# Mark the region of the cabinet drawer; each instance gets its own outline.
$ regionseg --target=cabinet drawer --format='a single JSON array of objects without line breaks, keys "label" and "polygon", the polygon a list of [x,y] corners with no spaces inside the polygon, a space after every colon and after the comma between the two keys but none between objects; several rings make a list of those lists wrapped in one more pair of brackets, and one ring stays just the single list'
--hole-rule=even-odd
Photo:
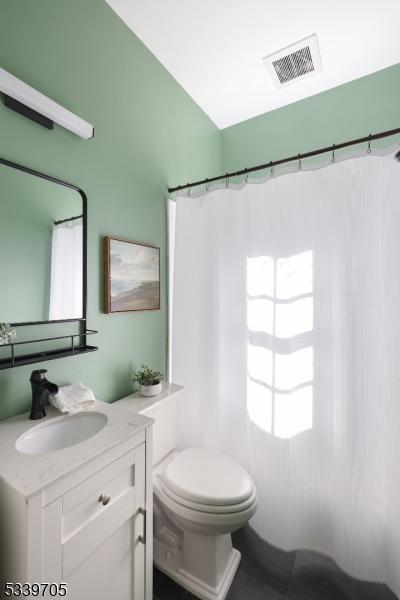
[{"label": "cabinet drawer", "polygon": [[80,566],[118,530],[130,519],[132,518],[135,512],[135,505],[134,488],[132,486],[116,500],[113,503],[109,503],[102,514],[98,515],[90,521],[62,544],[62,576],[64,581],[68,581],[69,575],[79,566]]},{"label": "cabinet drawer", "polygon": [[[62,499],[62,542],[65,542],[91,521],[95,519],[111,508],[121,497],[134,487],[135,472],[134,467],[135,455],[133,450],[112,463],[65,494]],[[102,494],[110,498],[108,503],[104,505],[99,499]]]}]

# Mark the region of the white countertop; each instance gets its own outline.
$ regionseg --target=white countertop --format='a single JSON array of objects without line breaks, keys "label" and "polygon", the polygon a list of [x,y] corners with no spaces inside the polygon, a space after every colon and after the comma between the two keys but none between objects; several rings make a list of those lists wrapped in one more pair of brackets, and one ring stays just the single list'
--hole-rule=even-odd
[{"label": "white countertop", "polygon": [[92,437],[73,446],[43,454],[25,454],[18,451],[15,446],[17,439],[31,428],[42,424],[47,421],[62,416],[57,410],[49,406],[46,407],[47,416],[39,420],[31,421],[27,413],[0,422],[0,478],[19,492],[23,497],[28,497],[104,452],[152,424],[153,420],[132,411],[124,411],[123,407],[96,401],[87,412],[99,412],[107,416],[108,421],[104,428]]}]

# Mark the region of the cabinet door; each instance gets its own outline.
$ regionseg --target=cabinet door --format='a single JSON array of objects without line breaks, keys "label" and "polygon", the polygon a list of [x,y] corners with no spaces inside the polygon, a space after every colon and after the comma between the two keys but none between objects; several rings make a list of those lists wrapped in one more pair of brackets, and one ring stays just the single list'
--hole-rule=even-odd
[{"label": "cabinet door", "polygon": [[105,540],[70,573],[62,578],[67,584],[68,596],[72,600],[87,600],[91,599],[102,600],[110,600],[114,598],[120,600],[142,600],[142,597],[136,595],[135,575],[133,555],[134,522],[132,518],[124,523]]},{"label": "cabinet door", "polygon": [[[52,543],[52,554],[61,568],[61,580],[67,584],[68,596],[72,600],[87,600],[91,598],[98,600],[108,600],[113,597],[122,600],[145,600],[144,563],[145,550],[143,540],[145,489],[145,448],[143,444],[134,450],[121,457],[65,494],[45,509],[52,524],[48,529],[48,541]],[[57,512],[59,512],[58,527],[54,527]],[[60,541],[57,549],[56,538]],[[102,497],[104,502],[98,500]]]}]

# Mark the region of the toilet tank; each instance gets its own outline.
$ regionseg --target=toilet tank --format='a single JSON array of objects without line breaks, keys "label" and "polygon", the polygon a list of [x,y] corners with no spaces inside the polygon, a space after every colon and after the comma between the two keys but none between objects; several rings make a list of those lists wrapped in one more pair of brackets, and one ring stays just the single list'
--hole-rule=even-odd
[{"label": "toilet tank", "polygon": [[184,387],[169,383],[163,383],[161,393],[154,397],[143,397],[136,393],[115,402],[121,409],[133,411],[154,419],[153,432],[153,465],[157,464],[178,446],[179,438],[179,406],[182,393]]}]

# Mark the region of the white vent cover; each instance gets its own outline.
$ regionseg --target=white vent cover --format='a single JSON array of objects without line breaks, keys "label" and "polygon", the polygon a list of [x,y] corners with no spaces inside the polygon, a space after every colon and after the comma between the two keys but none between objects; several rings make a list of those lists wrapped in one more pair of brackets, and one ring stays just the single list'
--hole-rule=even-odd
[{"label": "white vent cover", "polygon": [[277,88],[281,88],[287,84],[293,81],[310,76],[322,70],[322,65],[316,33],[279,51],[267,56],[263,59]]}]

